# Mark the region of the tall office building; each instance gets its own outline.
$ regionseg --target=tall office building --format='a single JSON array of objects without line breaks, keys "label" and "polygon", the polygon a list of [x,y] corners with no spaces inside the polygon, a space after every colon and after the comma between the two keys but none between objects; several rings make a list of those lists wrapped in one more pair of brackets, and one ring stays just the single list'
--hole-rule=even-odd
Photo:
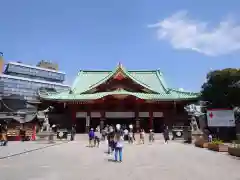
[{"label": "tall office building", "polygon": [[[38,101],[38,89],[43,87],[46,88],[52,88],[58,91],[68,90],[70,86],[63,84],[65,77],[65,73],[51,69],[40,67],[27,65],[19,62],[7,62],[4,72],[0,74],[0,94],[2,98],[2,101],[9,109],[14,110],[29,108],[29,104],[25,103],[28,101]],[[1,65],[3,66],[3,58],[2,53],[0,59],[2,61]]]}]

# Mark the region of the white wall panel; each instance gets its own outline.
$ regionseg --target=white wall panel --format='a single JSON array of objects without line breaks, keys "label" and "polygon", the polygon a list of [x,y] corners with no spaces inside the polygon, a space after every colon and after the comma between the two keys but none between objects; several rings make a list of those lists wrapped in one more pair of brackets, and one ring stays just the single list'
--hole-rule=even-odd
[{"label": "white wall panel", "polygon": [[106,112],[106,115],[105,113],[106,118],[134,118],[135,116],[135,112]]},{"label": "white wall panel", "polygon": [[85,118],[87,116],[87,112],[76,112],[76,118]]},{"label": "white wall panel", "polygon": [[153,117],[163,117],[163,112],[153,112]]}]

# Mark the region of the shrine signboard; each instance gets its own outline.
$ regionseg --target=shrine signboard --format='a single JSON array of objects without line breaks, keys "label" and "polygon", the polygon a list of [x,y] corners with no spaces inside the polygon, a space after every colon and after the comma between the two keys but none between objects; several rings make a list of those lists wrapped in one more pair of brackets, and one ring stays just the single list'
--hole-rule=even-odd
[{"label": "shrine signboard", "polygon": [[232,109],[208,109],[207,112],[207,118],[208,126],[211,127],[235,127],[235,120],[234,113]]}]

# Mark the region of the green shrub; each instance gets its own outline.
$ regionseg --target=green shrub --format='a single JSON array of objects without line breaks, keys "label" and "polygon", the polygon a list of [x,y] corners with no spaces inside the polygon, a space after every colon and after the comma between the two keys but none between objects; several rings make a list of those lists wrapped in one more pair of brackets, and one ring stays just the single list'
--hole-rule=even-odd
[{"label": "green shrub", "polygon": [[219,139],[212,139],[214,140],[210,143],[212,144],[219,145],[223,144],[223,141]]}]

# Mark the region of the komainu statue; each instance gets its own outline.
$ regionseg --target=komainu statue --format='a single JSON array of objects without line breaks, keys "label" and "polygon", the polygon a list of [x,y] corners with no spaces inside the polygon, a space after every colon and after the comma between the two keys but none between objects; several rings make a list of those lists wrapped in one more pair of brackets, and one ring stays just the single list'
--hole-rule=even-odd
[{"label": "komainu statue", "polygon": [[191,121],[190,126],[191,124],[191,130],[194,131],[198,131],[199,129],[199,127],[196,119],[193,115],[193,117],[191,117]]},{"label": "komainu statue", "polygon": [[45,116],[41,129],[41,132],[45,131],[49,132],[50,130],[50,126],[49,121],[47,116],[46,114],[46,118]]}]

